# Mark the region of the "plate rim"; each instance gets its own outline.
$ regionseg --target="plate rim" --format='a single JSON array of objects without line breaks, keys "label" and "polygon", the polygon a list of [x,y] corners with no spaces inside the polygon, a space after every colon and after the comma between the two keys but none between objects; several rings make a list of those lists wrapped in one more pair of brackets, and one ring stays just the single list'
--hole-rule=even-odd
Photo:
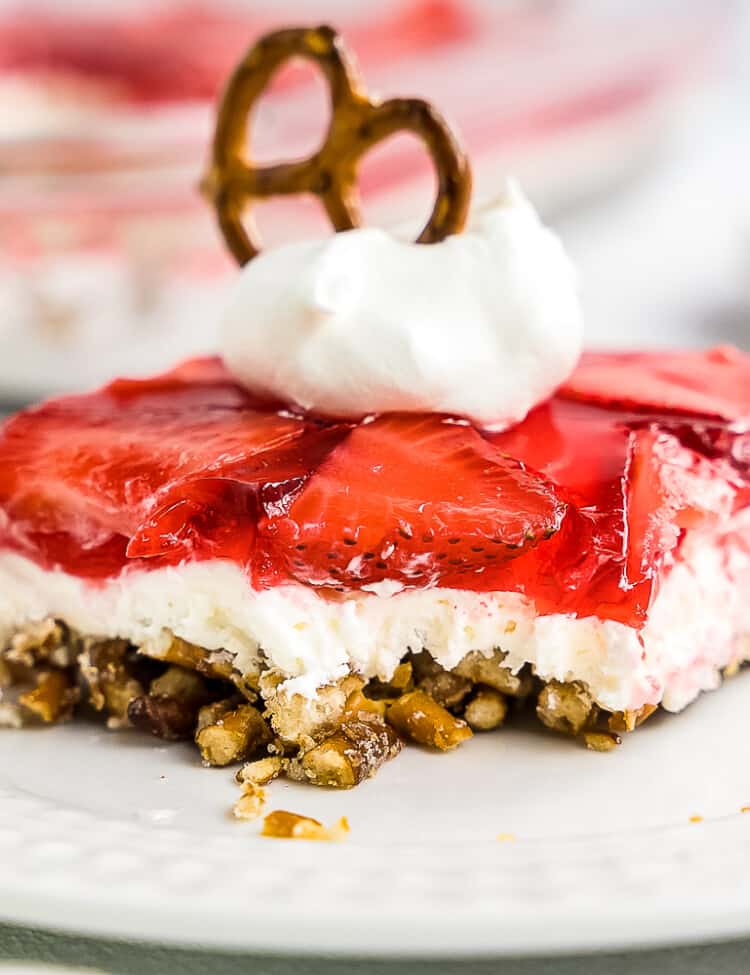
[{"label": "plate rim", "polygon": [[[336,845],[305,843],[283,844],[252,838],[207,837],[200,855],[186,862],[183,845],[195,832],[154,827],[75,809],[60,809],[51,801],[6,792],[0,794],[0,918],[6,923],[89,937],[239,953],[382,958],[536,957],[702,943],[750,936],[750,817],[737,813],[695,825],[661,827],[561,841],[528,839],[518,844],[483,843],[467,848],[471,855],[484,851],[482,862],[466,874],[466,847],[446,847],[440,862],[425,862],[425,847],[409,844],[399,847],[395,864],[384,870],[382,848],[353,842]],[[247,870],[234,875],[226,893],[230,903],[216,913],[216,885],[203,888],[201,878],[235,863],[238,848],[251,849]],[[523,883],[524,872],[544,868],[551,890],[568,887],[573,893],[561,902],[554,895],[536,903]],[[325,883],[328,913],[304,912],[306,899]],[[124,869],[124,881],[101,892],[102,871]],[[376,898],[356,896],[361,877],[374,882]],[[276,886],[255,882],[273,867],[281,877]],[[468,877],[475,890],[457,890],[455,885]],[[157,857],[159,870],[148,870],[151,856]],[[377,923],[373,923],[372,904],[378,905]],[[352,857],[360,867],[353,878]]]}]

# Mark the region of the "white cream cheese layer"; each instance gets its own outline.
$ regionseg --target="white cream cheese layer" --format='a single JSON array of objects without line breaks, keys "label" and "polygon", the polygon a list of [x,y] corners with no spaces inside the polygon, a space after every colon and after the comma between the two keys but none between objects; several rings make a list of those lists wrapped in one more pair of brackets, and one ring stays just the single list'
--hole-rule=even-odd
[{"label": "white cream cheese layer", "polygon": [[527,199],[512,183],[500,199],[473,214],[466,231],[431,245],[407,243],[378,228],[357,229],[320,240],[297,242],[264,252],[247,264],[238,278],[222,323],[221,351],[231,371],[247,388],[329,416],[361,418],[364,414],[393,411],[437,412],[465,416],[486,427],[500,428],[522,420],[533,406],[547,399],[572,372],[582,349],[583,325],[574,270],[557,237],[543,225]]},{"label": "white cream cheese layer", "polygon": [[137,645],[149,644],[152,652],[166,646],[172,634],[211,650],[227,649],[242,672],[255,671],[262,658],[289,678],[288,690],[312,696],[317,688],[353,669],[365,676],[389,677],[407,650],[427,649],[444,667],[451,668],[469,651],[490,652],[499,645],[507,654],[507,665],[516,671],[529,662],[542,679],[584,680],[601,706],[617,711],[660,702],[669,710],[680,710],[702,691],[717,686],[721,667],[750,656],[750,517],[743,515],[742,533],[731,537],[695,532],[684,540],[680,560],[668,574],[642,632],[616,622],[558,614],[538,616],[529,600],[510,592],[480,593],[443,589],[389,593],[381,589],[332,600],[299,583],[255,592],[234,563],[215,561],[134,573],[95,587],[61,571],[45,571],[23,557],[8,552],[0,554],[0,640],[30,621],[52,616],[89,635],[126,638]]}]

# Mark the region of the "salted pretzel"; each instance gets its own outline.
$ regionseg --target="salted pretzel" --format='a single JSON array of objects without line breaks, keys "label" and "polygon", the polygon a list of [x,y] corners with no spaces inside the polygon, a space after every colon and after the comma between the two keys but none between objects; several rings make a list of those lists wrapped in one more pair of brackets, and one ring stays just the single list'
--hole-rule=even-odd
[{"label": "salted pretzel", "polygon": [[[362,155],[375,144],[397,132],[409,130],[422,139],[434,161],[438,186],[433,210],[416,242],[431,244],[464,229],[471,193],[471,172],[467,158],[443,117],[424,100],[395,98],[381,103],[369,98],[356,65],[337,33],[329,26],[286,29],[265,35],[249,50],[232,75],[220,103],[209,172],[202,187],[215,206],[219,224],[231,252],[242,266],[259,253],[260,243],[251,217],[243,218],[252,199],[305,193],[318,195],[336,231],[352,229],[362,224],[357,184],[357,168]],[[331,120],[322,146],[309,159],[256,167],[248,154],[247,133],[250,112],[276,70],[290,58],[309,59],[318,65],[328,82],[331,100]]]}]

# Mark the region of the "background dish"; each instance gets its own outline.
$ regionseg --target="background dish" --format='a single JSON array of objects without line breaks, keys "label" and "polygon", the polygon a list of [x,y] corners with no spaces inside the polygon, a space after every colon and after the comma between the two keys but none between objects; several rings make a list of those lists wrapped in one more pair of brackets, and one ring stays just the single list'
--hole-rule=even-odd
[{"label": "background dish", "polygon": [[[459,127],[474,164],[477,201],[499,192],[508,173],[519,177],[532,200],[547,216],[586,201],[640,173],[696,114],[695,100],[729,26],[726,3],[664,1],[659,10],[616,2],[491,3],[480,0],[392,0],[372,6],[344,4],[340,0],[288,1],[270,6],[258,0],[167,0],[155,5],[119,0],[100,5],[77,0],[62,16],[42,0],[0,0],[0,91],[4,106],[0,127],[0,340],[8,353],[0,363],[0,401],[17,404],[55,392],[85,388],[117,375],[160,371],[178,358],[215,348],[218,314],[236,272],[197,188],[212,131],[216,91],[242,51],[258,33],[283,23],[331,18],[356,49],[372,91],[384,96],[416,93],[432,101]],[[368,223],[423,222],[432,195],[430,162],[413,137],[403,136],[367,155],[360,177]],[[259,104],[252,144],[265,160],[306,155],[318,142],[327,118],[323,89],[314,72],[293,68],[281,75],[277,89]],[[314,202],[295,199],[263,204],[260,221],[267,242],[331,232]]]}]

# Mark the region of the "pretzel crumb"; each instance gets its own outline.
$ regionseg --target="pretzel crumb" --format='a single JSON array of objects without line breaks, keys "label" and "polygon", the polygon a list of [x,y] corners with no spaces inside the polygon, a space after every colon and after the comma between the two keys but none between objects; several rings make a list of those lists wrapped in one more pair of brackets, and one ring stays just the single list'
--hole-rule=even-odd
[{"label": "pretzel crumb", "polygon": [[486,687],[480,685],[464,710],[464,717],[473,731],[491,731],[503,725],[507,715],[508,707],[506,697],[494,688]]},{"label": "pretzel crumb", "polygon": [[586,732],[583,737],[585,745],[589,750],[601,752],[608,752],[613,750],[622,743],[622,738],[614,732]]},{"label": "pretzel crumb", "polygon": [[524,671],[515,674],[503,664],[507,655],[502,651],[497,649],[489,656],[476,651],[467,654],[452,672],[466,678],[473,683],[478,683],[486,685],[506,695],[514,697],[526,697],[531,690],[532,684],[530,675]]},{"label": "pretzel crumb", "polygon": [[610,731],[622,733],[628,733],[634,730],[642,724],[658,710],[658,705],[647,704],[636,710],[628,710],[611,714],[608,720],[608,726]]},{"label": "pretzel crumb", "polygon": [[252,781],[245,781],[242,790],[240,797],[234,804],[232,811],[235,818],[246,821],[256,819],[261,815],[266,803],[268,795],[267,790]]},{"label": "pretzel crumb", "polygon": [[284,810],[275,810],[265,817],[260,835],[271,838],[284,839],[295,839],[339,842],[351,831],[346,817],[341,817],[332,827],[328,828],[315,819]]},{"label": "pretzel crumb", "polygon": [[258,710],[252,704],[242,704],[215,717],[213,712],[206,716],[204,708],[198,715],[199,728],[195,735],[195,741],[199,748],[204,765],[223,766],[249,758],[264,745],[270,742],[272,736],[267,724]]},{"label": "pretzel crumb", "polygon": [[72,717],[74,707],[79,697],[79,690],[72,682],[66,671],[58,670],[51,670],[40,674],[35,688],[21,695],[18,700],[20,705],[47,724],[67,720]]},{"label": "pretzel crumb", "polygon": [[592,697],[587,688],[579,682],[565,683],[551,679],[542,689],[538,698],[536,712],[540,721],[550,729],[569,735],[576,735],[582,732],[591,719],[594,708]]}]

